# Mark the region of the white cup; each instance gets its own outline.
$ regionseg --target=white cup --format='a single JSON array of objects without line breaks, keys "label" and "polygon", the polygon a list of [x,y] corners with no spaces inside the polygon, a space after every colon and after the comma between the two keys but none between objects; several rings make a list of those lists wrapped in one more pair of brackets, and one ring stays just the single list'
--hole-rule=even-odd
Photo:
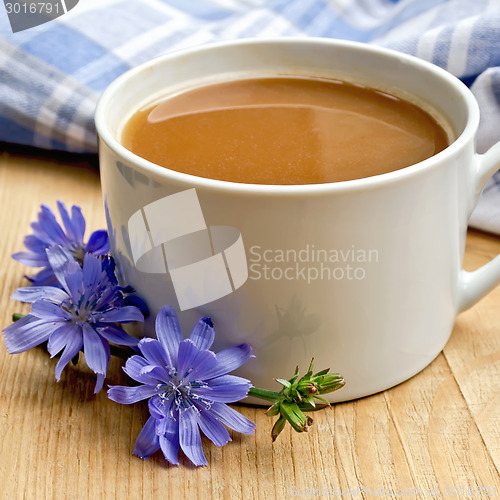
[{"label": "white cup", "polygon": [[[274,378],[289,378],[298,363],[304,373],[312,357],[318,370],[328,367],[344,376],[347,385],[330,396],[332,402],[357,398],[389,388],[418,373],[436,357],[447,342],[457,315],[480,299],[500,281],[500,257],[472,273],[461,269],[468,220],[487,179],[496,171],[500,162],[500,148],[498,144],[483,155],[475,153],[474,141],[479,121],[478,105],[468,88],[447,72],[422,60],[389,50],[352,42],[323,39],[275,39],[230,41],[171,53],[131,70],[111,84],[100,99],[95,115],[100,142],[100,169],[113,255],[124,278],[147,302],[153,315],[146,323],[146,334],[153,334],[153,316],[166,303],[177,309],[186,336],[199,316],[211,316],[217,335],[216,349],[248,341],[255,355],[238,373],[251,379],[255,386],[277,390]],[[345,78],[408,94],[437,111],[453,128],[457,138],[443,151],[415,165],[393,172],[352,181],[311,185],[263,185],[241,184],[196,177],[157,166],[129,152],[119,142],[123,126],[136,109],[160,96],[206,83],[247,76],[280,74]]]}]

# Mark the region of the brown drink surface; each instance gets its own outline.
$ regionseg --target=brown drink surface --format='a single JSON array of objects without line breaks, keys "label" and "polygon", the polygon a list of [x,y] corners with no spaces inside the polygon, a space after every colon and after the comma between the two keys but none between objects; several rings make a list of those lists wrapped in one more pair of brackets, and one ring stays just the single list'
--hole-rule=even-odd
[{"label": "brown drink surface", "polygon": [[379,91],[358,85],[339,81],[298,77],[271,77],[230,81],[204,86],[167,98],[155,105],[135,113],[126,125],[122,137],[122,144],[137,155],[166,168],[202,177],[242,183],[265,184],[317,184],[362,178],[393,171],[412,165],[432,156],[448,146],[448,135],[432,116],[414,104]]}]

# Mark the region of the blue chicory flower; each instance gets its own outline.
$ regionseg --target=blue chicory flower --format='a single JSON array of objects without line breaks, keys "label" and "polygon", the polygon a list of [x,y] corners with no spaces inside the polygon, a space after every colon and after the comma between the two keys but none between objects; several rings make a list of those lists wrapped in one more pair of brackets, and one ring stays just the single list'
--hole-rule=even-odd
[{"label": "blue chicory flower", "polygon": [[83,346],[86,363],[97,376],[95,394],[101,390],[110,359],[110,347],[108,342],[135,347],[139,340],[129,335],[115,323],[125,323],[145,320],[137,306],[125,305],[123,288],[119,287],[114,272],[114,260],[109,257],[97,257],[87,253],[83,258],[82,267],[67,250],[61,246],[52,246],[47,249],[47,258],[59,286],[33,286],[21,288],[15,291],[11,298],[32,304],[31,313],[10,325],[3,330],[7,350],[12,354],[26,351],[48,340],[47,348],[52,357],[64,350],[56,366],[56,379],[59,380],[62,370],[79,352]]},{"label": "blue chicory flower", "polygon": [[78,262],[82,263],[84,258],[87,253],[98,256],[105,256],[110,250],[107,231],[103,230],[94,231],[90,236],[88,242],[83,242],[86,224],[80,208],[76,205],[72,206],[71,215],[63,202],[58,201],[57,205],[64,228],[57,222],[55,214],[48,205],[42,203],[37,222],[30,224],[34,234],[26,236],[24,240],[24,245],[27,251],[18,252],[11,255],[14,259],[28,266],[42,269],[36,274],[27,278],[35,285],[57,285],[57,280],[48,261],[46,249],[54,245],[59,245],[66,249]]},{"label": "blue chicory flower", "polygon": [[210,319],[202,318],[197,322],[188,339],[183,339],[178,319],[171,306],[165,306],[156,316],[156,332],[158,339],[143,338],[137,345],[142,355],[133,355],[126,363],[124,370],[131,378],[143,385],[133,387],[111,386],[108,392],[109,398],[118,403],[129,404],[148,399],[150,416],[137,438],[134,453],[144,460],[161,448],[166,460],[177,466],[179,446],[188,458],[197,466],[208,465],[202,449],[200,430],[217,446],[224,446],[231,438],[223,424],[238,432],[252,434],[256,425],[226,404],[241,400],[246,396],[251,386],[248,380],[227,373],[239,367],[251,357],[251,348],[246,344],[228,348],[216,354],[210,350],[215,337],[213,325]]}]

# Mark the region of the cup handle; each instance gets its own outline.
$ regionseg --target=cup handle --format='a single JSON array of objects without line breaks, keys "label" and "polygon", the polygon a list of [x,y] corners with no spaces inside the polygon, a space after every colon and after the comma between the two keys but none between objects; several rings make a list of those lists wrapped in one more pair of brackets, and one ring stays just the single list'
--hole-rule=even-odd
[{"label": "cup handle", "polygon": [[[459,278],[458,311],[461,312],[469,308],[494,288],[500,281],[500,254],[492,260],[475,271],[469,272],[462,269]],[[500,142],[493,146],[485,153],[476,155],[475,169],[473,174],[474,192],[471,197],[472,203],[470,210],[471,212],[478,200],[485,185],[488,180],[500,167]]]}]

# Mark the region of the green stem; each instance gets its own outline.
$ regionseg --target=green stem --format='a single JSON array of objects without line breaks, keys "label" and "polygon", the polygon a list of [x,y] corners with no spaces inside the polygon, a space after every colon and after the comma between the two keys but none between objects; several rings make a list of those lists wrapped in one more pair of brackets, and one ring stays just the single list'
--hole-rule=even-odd
[{"label": "green stem", "polygon": [[13,322],[18,321],[18,320],[23,318],[26,315],[19,313],[14,313],[12,316],[12,318]]},{"label": "green stem", "polygon": [[251,387],[248,393],[249,396],[253,396],[262,399],[273,402],[275,402],[281,399],[282,395],[281,394],[277,392],[259,388],[255,387]]}]

